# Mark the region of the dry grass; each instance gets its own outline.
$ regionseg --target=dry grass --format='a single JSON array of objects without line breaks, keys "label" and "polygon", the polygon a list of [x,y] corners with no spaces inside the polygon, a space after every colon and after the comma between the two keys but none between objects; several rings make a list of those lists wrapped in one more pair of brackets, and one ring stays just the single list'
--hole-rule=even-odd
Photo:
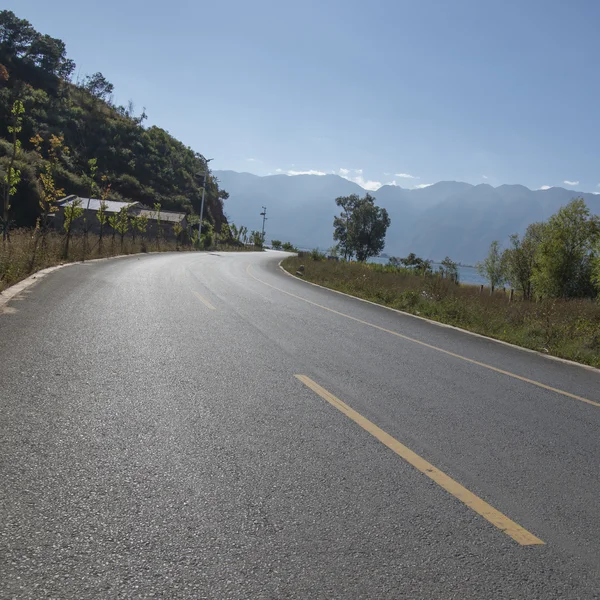
[{"label": "dry grass", "polygon": [[[36,236],[30,229],[12,230],[10,242],[4,243],[0,242],[0,292],[35,272],[48,267],[65,263],[128,254],[144,252],[186,250],[191,250],[190,246],[178,245],[173,241],[162,240],[158,246],[154,239],[149,240],[138,237],[133,241],[128,235],[124,240],[122,246],[118,234],[113,240],[111,234],[104,237],[101,247],[98,235],[88,234],[87,247],[84,247],[84,239],[82,235],[74,235],[71,239],[68,258],[64,258],[65,236],[54,232],[49,233],[44,240],[41,236]],[[245,251],[246,247],[230,246],[219,244],[218,251]]]},{"label": "dry grass", "polygon": [[478,287],[466,285],[457,286],[438,277],[422,277],[376,265],[327,261],[313,261],[308,257],[285,259],[282,266],[294,274],[301,263],[305,266],[304,278],[315,283],[388,306],[556,356],[600,367],[600,306],[589,300],[526,302],[518,298],[508,303],[508,295],[501,291],[491,296],[488,291],[480,295]]}]

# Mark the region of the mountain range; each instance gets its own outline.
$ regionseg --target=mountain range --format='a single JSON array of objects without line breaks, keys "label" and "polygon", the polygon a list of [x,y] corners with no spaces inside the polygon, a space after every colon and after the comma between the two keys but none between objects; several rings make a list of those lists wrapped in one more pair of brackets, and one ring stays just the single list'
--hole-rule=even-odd
[{"label": "mountain range", "polygon": [[[386,208],[392,223],[387,233],[385,254],[405,257],[411,251],[424,258],[439,260],[449,255],[455,261],[471,263],[484,258],[493,239],[506,246],[510,234],[524,232],[529,223],[545,220],[573,198],[583,197],[593,213],[600,214],[600,195],[578,192],[558,187],[541,190],[531,190],[521,185],[503,185],[496,187],[486,184],[474,185],[462,182],[443,181],[421,189],[407,189],[396,186],[386,185],[371,193],[379,206]],[[231,171],[214,171],[220,186],[227,190],[229,197],[225,205],[225,213],[231,222],[259,230],[262,225],[262,205],[267,207],[266,239],[288,241],[301,248],[327,248],[333,245],[333,218],[339,211],[334,201],[336,197],[357,194],[363,196],[366,192],[362,187],[337,175],[281,175],[259,176]]]}]

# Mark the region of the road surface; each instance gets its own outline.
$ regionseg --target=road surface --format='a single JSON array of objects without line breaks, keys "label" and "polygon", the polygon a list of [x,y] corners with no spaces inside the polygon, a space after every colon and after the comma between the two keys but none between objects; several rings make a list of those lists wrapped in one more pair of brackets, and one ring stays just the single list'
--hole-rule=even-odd
[{"label": "road surface", "polygon": [[600,374],[333,293],[287,276],[278,267],[280,252],[225,254],[171,253],[129,257],[70,266],[50,274],[11,301],[0,316],[0,598],[596,598],[600,595]]}]

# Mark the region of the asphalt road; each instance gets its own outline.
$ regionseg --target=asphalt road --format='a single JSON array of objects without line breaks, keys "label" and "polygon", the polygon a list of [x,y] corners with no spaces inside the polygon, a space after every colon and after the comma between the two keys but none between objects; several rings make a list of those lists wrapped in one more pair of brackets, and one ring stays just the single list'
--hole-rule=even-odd
[{"label": "asphalt road", "polygon": [[202,254],[172,253],[80,264],[55,271],[12,300],[0,316],[0,598],[600,598],[600,374],[390,311],[295,280],[278,270],[279,253]]}]

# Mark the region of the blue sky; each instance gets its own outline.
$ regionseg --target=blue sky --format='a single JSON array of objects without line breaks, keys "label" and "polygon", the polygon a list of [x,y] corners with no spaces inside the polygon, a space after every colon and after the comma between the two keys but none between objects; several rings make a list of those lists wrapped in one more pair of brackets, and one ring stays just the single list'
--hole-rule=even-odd
[{"label": "blue sky", "polygon": [[131,98],[140,112],[145,105],[150,123],[159,125],[207,157],[215,169],[230,169],[260,174],[305,172],[338,173],[371,188],[394,181],[404,187],[422,186],[441,180],[460,180],[475,183],[520,183],[529,187],[560,186],[583,191],[600,191],[600,80],[598,76],[600,3],[595,0],[395,0],[365,2],[352,0],[282,0],[142,1],[20,0],[10,8],[41,31],[64,40],[81,76],[100,70],[115,86],[115,102],[125,105]]}]

